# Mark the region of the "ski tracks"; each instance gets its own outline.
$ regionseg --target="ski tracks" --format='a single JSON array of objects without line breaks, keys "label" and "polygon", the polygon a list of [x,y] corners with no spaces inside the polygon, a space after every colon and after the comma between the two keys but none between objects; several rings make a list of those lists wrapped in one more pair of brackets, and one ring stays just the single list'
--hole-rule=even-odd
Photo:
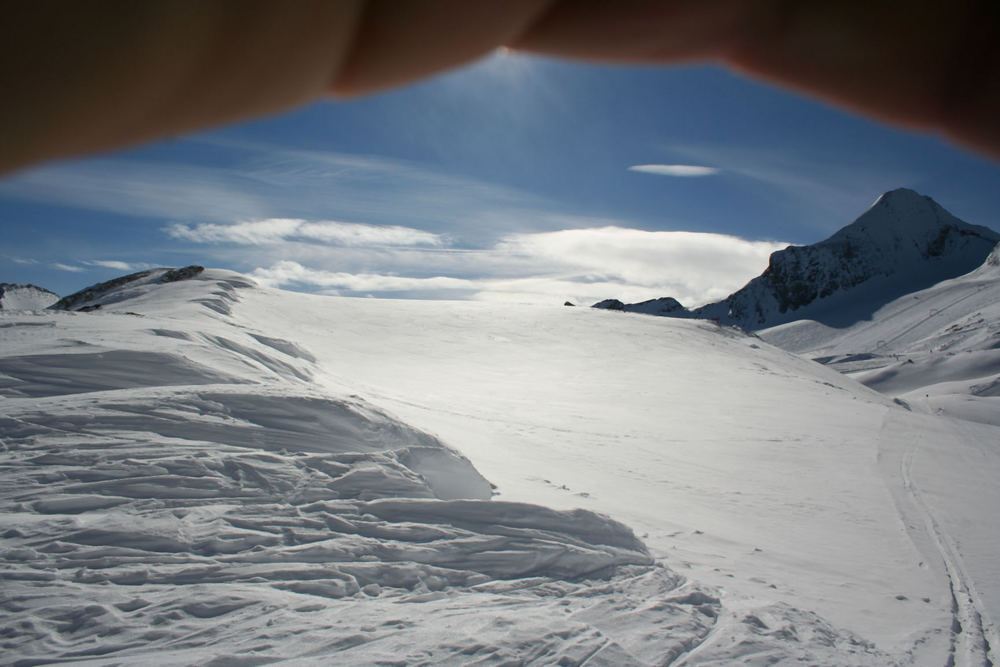
[{"label": "ski tracks", "polygon": [[919,435],[903,443],[886,436],[886,424],[891,417],[891,412],[886,414],[879,440],[878,458],[885,482],[893,496],[902,521],[919,552],[945,575],[950,590],[952,620],[950,630],[950,643],[946,663],[947,667],[992,667],[997,664],[1000,641],[996,629],[988,620],[986,608],[975,587],[975,583],[969,574],[955,540],[942,525],[914,478],[914,460],[921,449],[922,439]]}]

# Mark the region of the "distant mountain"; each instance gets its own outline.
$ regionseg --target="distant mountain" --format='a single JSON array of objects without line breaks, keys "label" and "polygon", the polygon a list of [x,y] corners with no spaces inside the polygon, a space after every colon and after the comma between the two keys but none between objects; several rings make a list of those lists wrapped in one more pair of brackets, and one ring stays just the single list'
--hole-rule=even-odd
[{"label": "distant mountain", "polygon": [[[809,246],[792,246],[772,254],[767,269],[741,289],[723,300],[690,311],[678,310],[662,315],[711,319],[751,330],[757,330],[800,319],[810,319],[832,326],[844,327],[869,317],[880,307],[901,296],[968,273],[980,266],[1000,240],[1000,234],[988,228],[967,223],[954,216],[930,198],[907,189],[896,189],[884,194],[859,218],[824,241]],[[638,312],[641,304],[623,305],[622,310]]]},{"label": "distant mountain", "polygon": [[41,310],[47,308],[60,299],[58,295],[46,289],[29,284],[0,283],[0,310]]},{"label": "distant mountain", "polygon": [[596,303],[592,307],[600,309],[614,310],[664,316],[679,317],[689,316],[690,312],[679,302],[675,299],[670,297],[662,297],[633,304],[626,304],[616,299],[609,299]]},{"label": "distant mountain", "polygon": [[200,266],[189,266],[181,268],[157,268],[134,273],[93,285],[56,301],[50,308],[57,310],[82,311],[98,310],[105,305],[131,298],[132,292],[121,288],[130,287],[137,288],[144,285],[175,282],[192,278],[202,273],[205,268]]}]

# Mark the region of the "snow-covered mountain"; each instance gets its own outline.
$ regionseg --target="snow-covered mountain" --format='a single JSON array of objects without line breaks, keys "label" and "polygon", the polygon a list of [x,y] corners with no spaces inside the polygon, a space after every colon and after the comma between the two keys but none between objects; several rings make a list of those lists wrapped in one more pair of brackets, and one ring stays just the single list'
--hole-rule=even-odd
[{"label": "snow-covered mountain", "polygon": [[858,219],[826,240],[810,246],[788,248],[773,254],[763,274],[723,301],[695,310],[695,316],[717,318],[724,323],[736,324],[748,330],[754,330],[793,320],[809,318],[835,326],[844,326],[869,317],[874,310],[894,298],[970,272],[980,265],[1000,239],[1000,235],[987,228],[968,224],[953,216],[930,198],[906,189],[897,189],[884,194]]},{"label": "snow-covered mountain", "polygon": [[773,254],[763,274],[723,301],[689,311],[671,298],[630,305],[608,299],[593,307],[674,317],[705,318],[755,331],[767,341],[850,374],[863,383],[918,409],[1000,426],[1000,267],[1000,235],[985,227],[970,225],[952,216],[931,199],[904,188],[884,193],[866,213],[830,238],[813,246],[791,247]]},{"label": "snow-covered mountain", "polygon": [[[753,331],[796,320],[809,319],[837,327],[848,326],[871,317],[878,308],[901,296],[962,275],[976,269],[1000,240],[1000,234],[988,228],[966,223],[952,215],[930,198],[907,189],[897,189],[884,194],[859,218],[824,241],[808,246],[792,246],[772,254],[767,268],[763,273],[726,299],[689,311],[678,308],[650,314],[711,319]],[[627,311],[648,312],[633,304],[619,308]]]},{"label": "snow-covered mountain", "polygon": [[179,281],[194,278],[204,271],[204,267],[194,265],[181,268],[162,268],[146,270],[125,275],[115,279],[96,284],[60,299],[50,306],[54,310],[81,311],[85,312],[99,309],[107,305],[129,300],[148,291],[149,286]]},{"label": "snow-covered mountain", "polygon": [[696,320],[628,317],[592,309],[478,303],[346,299],[266,290],[226,270],[159,270],[89,290],[66,310],[0,312],[0,608],[4,609],[1,663],[314,664],[986,664],[1000,660],[999,487],[1000,427],[915,412],[841,374],[728,328]]},{"label": "snow-covered mountain", "polygon": [[815,359],[852,376],[870,387],[905,401],[916,408],[1000,426],[1000,248],[999,244],[980,267],[965,275],[895,299],[877,310],[870,319],[839,329],[813,320],[800,320],[757,332],[762,338],[781,347]]},{"label": "snow-covered mountain", "polygon": [[59,300],[59,296],[53,292],[37,286],[29,284],[0,283],[0,310],[39,310],[47,308]]}]

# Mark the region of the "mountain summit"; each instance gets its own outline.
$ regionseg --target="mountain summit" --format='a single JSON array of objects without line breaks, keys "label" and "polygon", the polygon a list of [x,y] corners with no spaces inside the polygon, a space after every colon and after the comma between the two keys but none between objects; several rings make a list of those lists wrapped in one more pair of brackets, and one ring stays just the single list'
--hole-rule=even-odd
[{"label": "mountain summit", "polygon": [[807,246],[792,246],[771,254],[767,270],[726,299],[695,309],[688,315],[680,311],[672,315],[710,319],[755,330],[795,320],[808,318],[833,326],[846,326],[867,318],[879,307],[898,297],[970,272],[980,267],[1000,240],[1000,234],[988,228],[967,223],[954,216],[931,198],[901,187],[885,193],[861,216],[826,240]]}]

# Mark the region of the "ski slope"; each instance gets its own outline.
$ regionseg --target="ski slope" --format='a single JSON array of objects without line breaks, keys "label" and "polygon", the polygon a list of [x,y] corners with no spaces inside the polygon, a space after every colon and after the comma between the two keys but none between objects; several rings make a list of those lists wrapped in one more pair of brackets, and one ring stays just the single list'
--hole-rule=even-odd
[{"label": "ski slope", "polygon": [[734,331],[705,322],[558,307],[333,298],[262,289],[238,274],[212,269],[169,283],[157,271],[76,303],[92,312],[0,312],[0,558],[3,664],[81,663],[232,664],[776,664],[986,664],[999,658],[1000,564],[998,427],[914,412],[834,371]]}]

